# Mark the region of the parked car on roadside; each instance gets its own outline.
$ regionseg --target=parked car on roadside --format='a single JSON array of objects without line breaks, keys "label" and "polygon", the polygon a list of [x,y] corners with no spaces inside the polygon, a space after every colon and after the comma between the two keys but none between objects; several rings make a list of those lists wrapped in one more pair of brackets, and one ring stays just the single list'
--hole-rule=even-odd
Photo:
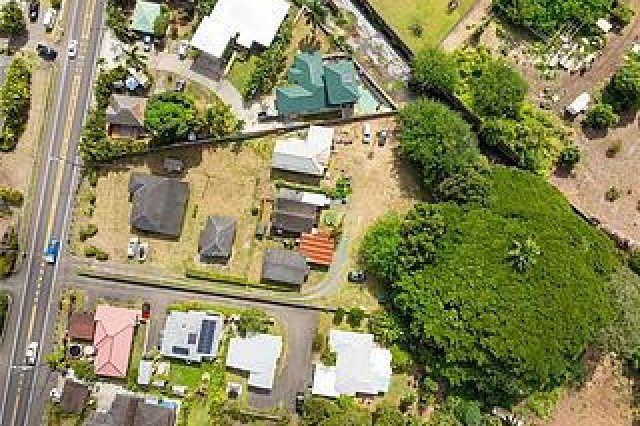
[{"label": "parked car on roadside", "polygon": [[367,122],[363,124],[363,143],[368,145],[371,141],[372,128],[370,123]]},{"label": "parked car on roadside", "polygon": [[383,130],[378,131],[377,135],[378,139],[378,146],[382,147],[385,146],[388,137],[388,133],[386,129],[381,129]]},{"label": "parked car on roadside", "polygon": [[29,4],[29,17],[31,22],[36,22],[38,18],[39,15],[40,3],[39,1],[32,0]]},{"label": "parked car on roadside", "polygon": [[57,56],[57,52],[53,49],[41,43],[38,43],[36,50],[39,56],[46,60],[54,60]]},{"label": "parked car on roadside", "polygon": [[141,243],[139,244],[138,253],[138,259],[140,262],[144,262],[147,258],[149,249],[149,244],[147,243]]},{"label": "parked car on roadside", "polygon": [[76,40],[72,40],[69,42],[68,49],[68,56],[71,60],[72,59],[76,58],[78,53],[78,41]]},{"label": "parked car on roadside", "polygon": [[147,35],[148,36],[144,36],[143,41],[143,49],[146,53],[147,52],[151,51],[153,42],[151,36]]},{"label": "parked car on roadside", "polygon": [[189,45],[187,41],[181,40],[178,46],[178,55],[179,59],[183,60],[187,57],[188,49]]}]

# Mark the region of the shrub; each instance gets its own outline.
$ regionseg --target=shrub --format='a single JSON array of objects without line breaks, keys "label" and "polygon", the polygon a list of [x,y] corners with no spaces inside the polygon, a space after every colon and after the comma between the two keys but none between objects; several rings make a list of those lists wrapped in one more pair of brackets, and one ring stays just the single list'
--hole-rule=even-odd
[{"label": "shrub", "polygon": [[621,151],[622,147],[622,141],[620,140],[616,140],[607,148],[606,153],[605,155],[609,158],[613,158]]},{"label": "shrub", "polygon": [[79,238],[81,242],[83,242],[97,234],[98,230],[97,226],[94,224],[88,224],[87,226],[79,231]]},{"label": "shrub", "polygon": [[87,174],[87,178],[89,183],[91,187],[96,187],[98,182],[98,174],[96,170],[92,168],[88,170]]},{"label": "shrub", "polygon": [[621,1],[617,1],[617,3],[613,10],[611,11],[611,15],[614,20],[622,26],[626,26],[630,24],[635,14],[634,10],[629,6]]},{"label": "shrub", "polygon": [[392,361],[391,365],[394,373],[406,373],[412,365],[412,360],[411,356],[408,352],[397,345],[393,345],[390,349],[392,357]]},{"label": "shrub", "polygon": [[326,344],[326,336],[321,333],[320,333],[317,329],[312,342],[312,348],[313,352],[319,353],[323,352],[324,349]]},{"label": "shrub", "polygon": [[409,393],[403,396],[402,396],[399,402],[399,407],[401,411],[406,412],[408,411],[410,407],[414,405],[417,399],[415,393]]},{"label": "shrub", "polygon": [[584,120],[583,124],[588,127],[601,130],[609,128],[619,121],[619,117],[611,105],[604,103],[598,103],[588,111]]},{"label": "shrub", "polygon": [[605,199],[610,202],[613,202],[617,200],[622,196],[622,192],[617,186],[613,185],[608,188],[608,189],[605,194]]},{"label": "shrub", "polygon": [[629,268],[638,275],[640,275],[640,249],[637,249],[630,253],[628,260],[627,260]]},{"label": "shrub", "polygon": [[329,347],[325,347],[321,354],[320,358],[322,363],[326,366],[335,366],[336,364],[337,355],[336,352],[332,352]]},{"label": "shrub", "polygon": [[265,333],[268,331],[269,327],[267,323],[268,318],[264,312],[256,309],[247,309],[242,313],[238,322],[238,330],[241,335],[245,336],[249,333]]},{"label": "shrub", "polygon": [[101,261],[107,261],[109,258],[109,254],[104,251],[100,249],[98,249],[95,255],[96,260]]},{"label": "shrub", "polygon": [[22,205],[23,201],[23,196],[21,192],[15,189],[6,186],[2,186],[0,189],[0,198],[9,204],[18,207]]},{"label": "shrub", "polygon": [[[4,84],[0,89],[0,113],[4,119],[4,126],[1,133],[2,137],[0,144],[0,150],[7,151],[14,149],[18,141],[24,130],[28,117],[30,107],[31,95],[31,71],[29,65],[21,58],[15,58],[9,67],[6,74]],[[22,10],[18,9],[21,16],[22,16]],[[16,3],[8,3],[14,4],[19,8]]]},{"label": "shrub", "polygon": [[344,318],[346,314],[346,310],[342,307],[338,307],[334,313],[333,316],[333,324],[335,325],[339,325],[342,323]]},{"label": "shrub", "polygon": [[347,321],[349,325],[353,328],[356,328],[360,326],[365,316],[365,312],[363,309],[359,308],[353,308],[348,311],[347,316]]},{"label": "shrub", "polygon": [[573,144],[571,144],[562,151],[560,155],[560,162],[571,171],[580,161],[581,159],[581,152],[577,146]]},{"label": "shrub", "polygon": [[94,257],[97,255],[98,251],[97,247],[93,246],[87,246],[89,247],[85,247],[84,252],[85,257]]}]

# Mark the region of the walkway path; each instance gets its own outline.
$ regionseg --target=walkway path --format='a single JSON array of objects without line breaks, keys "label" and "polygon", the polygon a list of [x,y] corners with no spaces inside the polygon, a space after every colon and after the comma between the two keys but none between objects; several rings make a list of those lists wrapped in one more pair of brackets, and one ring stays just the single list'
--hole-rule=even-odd
[{"label": "walkway path", "polygon": [[445,39],[441,42],[440,47],[446,51],[451,52],[460,47],[468,40],[477,26],[481,23],[483,18],[488,15],[493,0],[479,0],[456,25],[450,32]]}]

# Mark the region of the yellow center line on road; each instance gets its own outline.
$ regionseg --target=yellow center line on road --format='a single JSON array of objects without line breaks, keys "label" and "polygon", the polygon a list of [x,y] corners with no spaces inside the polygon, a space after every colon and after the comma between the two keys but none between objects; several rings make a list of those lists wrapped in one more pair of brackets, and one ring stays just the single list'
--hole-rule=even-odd
[{"label": "yellow center line on road", "polygon": [[[63,158],[67,152],[70,140],[76,103],[78,95],[81,79],[80,75],[74,75],[72,85],[71,95],[63,137],[63,141],[60,152],[60,157]],[[51,200],[52,205],[46,234],[50,240],[56,213],[57,213],[55,208],[60,194],[64,172],[64,161],[59,161],[56,171],[57,175],[54,188],[54,194]]]},{"label": "yellow center line on road", "polygon": [[90,0],[87,5],[88,13],[85,12],[85,19],[83,24],[82,39],[84,40],[88,40],[94,13],[95,7],[95,0]]}]

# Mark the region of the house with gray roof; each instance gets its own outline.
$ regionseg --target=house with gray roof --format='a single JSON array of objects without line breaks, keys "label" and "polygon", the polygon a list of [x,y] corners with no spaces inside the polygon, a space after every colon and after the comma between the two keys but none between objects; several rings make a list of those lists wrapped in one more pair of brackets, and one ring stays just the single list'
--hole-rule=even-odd
[{"label": "house with gray roof", "polygon": [[215,215],[208,217],[205,228],[201,231],[199,239],[198,248],[201,261],[209,263],[219,262],[226,263],[230,258],[235,237],[236,229],[236,220],[232,217]]},{"label": "house with gray roof", "polygon": [[323,176],[328,165],[333,144],[333,136],[334,132],[333,128],[318,126],[311,126],[305,140],[294,138],[276,141],[272,158],[272,168],[296,173],[320,177]]},{"label": "house with gray roof", "polygon": [[233,369],[248,372],[248,386],[251,387],[266,390],[271,390],[274,382],[277,362],[280,357],[282,349],[282,337],[265,334],[260,334],[256,335],[244,337],[234,337],[230,341],[226,362],[226,366]]},{"label": "house with gray roof", "polygon": [[106,119],[108,127],[108,134],[112,137],[116,138],[120,137],[133,138],[139,138],[144,132],[144,116],[147,102],[147,98],[142,97],[114,94],[111,98],[106,111]]},{"label": "house with gray roof", "polygon": [[85,426],[174,426],[176,419],[176,412],[173,404],[164,404],[150,398],[144,398],[131,394],[117,394],[109,410],[105,412],[97,410],[92,413],[85,423]]},{"label": "house with gray roof", "polygon": [[132,173],[129,182],[129,193],[133,204],[130,219],[130,226],[137,230],[158,234],[174,238],[180,237],[188,196],[188,184],[177,179]]},{"label": "house with gray roof", "polygon": [[277,197],[275,203],[271,218],[272,232],[276,234],[298,235],[302,233],[309,232],[318,224],[318,206],[297,199],[293,199],[289,197]]},{"label": "house with gray roof", "polygon": [[295,251],[278,248],[270,248],[265,250],[262,269],[262,281],[288,284],[292,286],[299,286],[303,284],[307,277],[309,272],[309,268],[306,258],[301,254]]},{"label": "house with gray roof", "polygon": [[201,311],[191,311],[187,312],[171,311],[167,317],[161,340],[161,352],[164,356],[181,359],[187,361],[200,362],[204,359],[211,359],[216,356],[220,339],[223,331],[224,317],[220,314]]}]

